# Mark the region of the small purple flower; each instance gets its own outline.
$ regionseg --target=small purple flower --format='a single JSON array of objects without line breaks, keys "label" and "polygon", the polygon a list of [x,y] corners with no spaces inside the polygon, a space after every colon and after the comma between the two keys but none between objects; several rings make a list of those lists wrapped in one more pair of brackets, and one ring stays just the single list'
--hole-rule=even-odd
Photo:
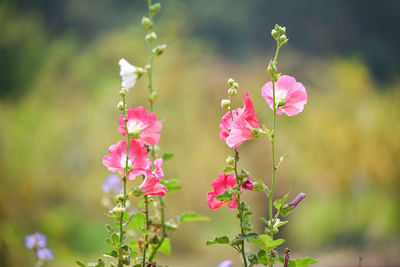
[{"label": "small purple flower", "polygon": [[43,234],[39,232],[34,233],[34,234],[26,236],[24,240],[25,245],[28,249],[41,248],[45,247],[47,244],[47,237]]},{"label": "small purple flower", "polygon": [[53,260],[54,258],[54,254],[52,250],[48,248],[41,248],[36,251],[36,256],[37,254],[38,259],[45,261],[49,260]]},{"label": "small purple flower", "polygon": [[293,209],[299,204],[301,200],[302,200],[307,196],[303,193],[299,193],[301,194],[298,194],[294,200],[290,203],[291,208]]},{"label": "small purple flower", "polygon": [[217,266],[220,267],[231,267],[232,263],[232,261],[230,260],[226,260],[222,262]]},{"label": "small purple flower", "polygon": [[119,176],[115,174],[112,174],[105,179],[104,180],[102,184],[102,190],[106,193],[113,193],[118,194],[122,191],[123,187],[123,184]]}]

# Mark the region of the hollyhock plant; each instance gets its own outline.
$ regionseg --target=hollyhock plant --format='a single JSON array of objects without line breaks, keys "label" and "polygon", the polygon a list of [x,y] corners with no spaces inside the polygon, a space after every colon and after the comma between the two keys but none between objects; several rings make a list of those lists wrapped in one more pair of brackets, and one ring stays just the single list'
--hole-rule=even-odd
[{"label": "hollyhock plant", "polygon": [[161,157],[160,159],[156,159],[154,162],[155,170],[153,171],[150,166],[146,171],[146,177],[141,186],[143,192],[147,195],[154,195],[163,196],[167,193],[168,189],[163,185],[159,183],[160,179],[164,177],[164,174],[161,167],[163,163],[163,159]]},{"label": "hollyhock plant", "polygon": [[120,71],[120,75],[122,79],[121,87],[128,89],[133,88],[136,83],[138,76],[137,72],[136,74],[137,69],[135,66],[131,65],[128,61],[123,58],[119,60]]},{"label": "hollyhock plant", "polygon": [[262,129],[261,125],[258,123],[258,119],[248,92],[245,92],[243,96],[243,103],[244,107],[232,111],[233,119],[229,111],[224,115],[221,121],[220,126],[221,131],[219,135],[221,139],[225,141],[229,147],[233,148],[237,148],[246,141],[258,136]]},{"label": "hollyhock plant", "polygon": [[[160,137],[159,133],[162,128],[162,123],[156,119],[156,114],[149,112],[143,107],[140,106],[136,108],[132,108],[127,111],[126,120],[127,118],[126,124],[130,137],[136,139],[140,142],[147,145],[155,145],[159,143]],[[125,116],[121,115],[118,120],[120,126],[118,130],[122,135],[126,136],[126,130],[124,121],[124,117]]]},{"label": "hollyhock plant", "polygon": [[[286,241],[276,238],[279,228],[289,222],[280,218],[287,216],[305,197],[305,193],[301,193],[290,203],[286,203],[289,193],[280,199],[274,199],[277,173],[282,161],[286,159],[287,155],[281,156],[277,162],[275,153],[277,132],[276,123],[277,114],[285,113],[289,116],[295,115],[302,111],[307,101],[307,94],[303,85],[290,76],[277,74],[277,60],[280,48],[288,42],[285,32],[287,28],[276,25],[271,34],[277,42],[277,47],[274,59],[270,61],[267,70],[271,75],[272,81],[265,84],[262,89],[262,95],[273,111],[272,122],[272,129],[268,129],[265,124],[261,127],[247,91],[243,97],[244,108],[232,109],[231,100],[237,93],[239,86],[232,78],[227,81],[230,87],[227,91],[229,98],[221,100],[221,108],[229,110],[224,115],[219,126],[221,130],[219,136],[233,151],[225,160],[226,164],[224,170],[212,184],[214,190],[207,193],[207,203],[210,209],[216,210],[227,203],[230,209],[237,208],[235,216],[239,221],[240,231],[232,238],[225,236],[220,236],[206,242],[206,245],[223,244],[228,244],[240,253],[244,267],[260,265],[272,267],[278,262],[288,266],[307,266],[318,262],[310,257],[293,260],[289,259],[290,250],[286,248],[285,257],[279,256],[276,248]],[[267,186],[261,179],[250,179],[249,171],[238,168],[240,157],[238,147],[248,140],[263,135],[271,142],[272,154],[271,158],[272,164],[271,186]],[[265,192],[268,203],[268,216],[259,218],[266,225],[262,234],[254,233],[251,217],[254,215],[249,206],[244,199],[243,191]],[[252,252],[249,248],[245,248],[246,242],[250,242],[257,246],[257,251]]]},{"label": "hollyhock plant", "polygon": [[[133,139],[130,142],[128,160],[128,169],[127,180],[134,180],[137,175],[145,174],[145,170],[151,165],[150,161],[147,157],[146,159],[147,151],[146,147],[137,141]],[[109,170],[122,176],[125,176],[127,145],[126,141],[119,141],[117,144],[111,145],[109,149],[110,155],[105,156],[103,160],[103,165],[107,167]]]},{"label": "hollyhock plant", "polygon": [[225,192],[226,189],[230,189],[237,185],[237,182],[233,174],[229,174],[221,173],[211,184],[212,188],[213,186],[213,191],[207,193],[207,203],[210,209],[216,210],[217,209],[227,204],[230,209],[234,209],[237,207],[237,203],[235,198],[234,196],[232,200],[227,201],[223,201],[217,200],[217,196]]},{"label": "hollyhock plant", "polygon": [[[283,112],[289,116],[293,116],[303,111],[304,106],[307,102],[307,95],[305,87],[293,77],[287,75],[283,75],[276,81],[275,88],[275,101],[277,108],[276,113],[280,116]],[[273,111],[274,106],[273,101],[273,87],[272,82],[267,82],[262,88],[262,95]]]}]

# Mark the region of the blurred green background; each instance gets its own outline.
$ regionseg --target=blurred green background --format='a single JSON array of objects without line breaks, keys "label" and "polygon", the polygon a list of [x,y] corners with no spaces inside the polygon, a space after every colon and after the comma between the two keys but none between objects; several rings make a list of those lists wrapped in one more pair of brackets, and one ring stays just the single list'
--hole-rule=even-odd
[{"label": "blurred green background", "polygon": [[[216,266],[220,260],[232,259],[235,266],[240,266],[240,259],[228,246],[205,247],[205,241],[216,235],[232,235],[239,231],[234,212],[224,208],[216,212],[208,210],[205,193],[211,189],[210,182],[223,170],[226,155],[231,152],[218,137],[218,125],[223,112],[220,108],[220,99],[226,96],[227,80],[230,76],[240,83],[240,92],[249,91],[260,120],[269,126],[272,113],[259,93],[262,85],[270,79],[266,72],[266,62],[273,56],[274,42],[269,33],[276,23],[286,26],[290,43],[281,50],[278,70],[283,73],[295,76],[308,89],[308,102],[303,113],[294,117],[280,116],[278,122],[277,155],[290,153],[289,159],[283,163],[278,175],[277,196],[290,191],[292,199],[298,192],[305,192],[307,197],[290,217],[290,222],[279,235],[286,236],[294,257],[309,255],[319,260],[318,266],[356,266],[361,256],[365,266],[400,266],[400,78],[400,34],[400,1],[323,1],[319,0],[297,1],[162,0],[163,11],[156,17],[156,29],[160,43],[167,43],[168,47],[164,55],[156,60],[154,80],[159,97],[156,103],[156,114],[164,123],[160,145],[162,152],[176,153],[174,159],[165,164],[166,178],[181,178],[184,189],[170,194],[167,201],[167,217],[174,217],[183,211],[190,210],[209,216],[213,221],[182,225],[171,237],[173,249],[171,257],[162,257],[162,263],[174,266]],[[49,247],[55,250],[55,259],[49,266],[74,266],[74,260],[95,261],[101,254],[106,234],[103,227],[110,220],[103,214],[101,182],[109,173],[101,162],[109,146],[121,138],[117,130],[117,124],[120,83],[118,60],[123,57],[136,66],[146,65],[147,46],[144,41],[145,30],[140,25],[141,16],[146,13],[146,2],[141,0],[58,0],[2,0],[0,4],[0,250],[0,266],[33,266],[35,256],[23,246],[23,237],[39,230],[49,236]],[[240,149],[242,159],[240,165],[269,184],[271,171],[270,145],[265,138],[246,142]],[[139,81],[128,97],[129,106],[147,105],[147,89],[145,79]],[[267,214],[267,199],[260,192],[245,195],[252,208],[260,215]],[[255,215],[254,223],[260,233],[263,227]],[[241,97],[237,97],[234,105],[241,105]]]}]

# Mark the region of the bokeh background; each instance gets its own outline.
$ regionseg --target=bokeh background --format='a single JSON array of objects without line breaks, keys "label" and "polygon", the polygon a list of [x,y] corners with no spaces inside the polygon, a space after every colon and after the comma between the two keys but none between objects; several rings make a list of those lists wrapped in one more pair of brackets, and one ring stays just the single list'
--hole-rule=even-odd
[{"label": "bokeh background", "polygon": [[[162,263],[174,266],[216,266],[221,260],[232,259],[235,266],[240,266],[240,258],[228,246],[205,247],[205,241],[217,235],[232,235],[238,231],[234,212],[224,208],[215,213],[206,206],[206,192],[210,190],[210,182],[223,170],[226,155],[231,152],[219,138],[220,99],[226,96],[227,80],[230,76],[240,83],[240,92],[249,91],[260,120],[269,126],[272,114],[260,94],[261,86],[269,80],[265,66],[274,53],[274,42],[269,32],[276,23],[286,26],[289,43],[281,51],[278,68],[280,72],[295,76],[308,90],[309,101],[303,113],[292,118],[279,116],[277,148],[278,155],[290,153],[278,173],[277,196],[291,191],[292,197],[303,191],[308,196],[290,217],[291,223],[282,228],[281,236],[286,236],[294,257],[309,255],[319,260],[318,266],[358,266],[361,257],[363,266],[400,266],[400,34],[400,0],[324,1],[318,0],[296,1],[161,0],[162,10],[156,17],[156,29],[160,43],[168,43],[167,52],[155,62],[155,85],[159,95],[156,105],[157,116],[163,120],[161,151],[176,154],[173,159],[165,164],[166,178],[180,178],[184,189],[170,194],[167,201],[169,219],[189,209],[210,217],[213,221],[185,224],[171,235],[173,250],[171,257],[162,258]],[[105,223],[110,222],[101,203],[101,182],[109,173],[101,162],[109,146],[120,139],[117,124],[120,83],[118,60],[123,57],[139,67],[146,64],[147,46],[144,41],[145,30],[140,25],[141,16],[146,13],[146,2],[141,0],[2,0],[0,7],[0,266],[33,266],[35,256],[23,246],[23,237],[36,231],[46,233],[56,258],[49,266],[74,266],[74,260],[95,261],[105,247]],[[251,174],[269,183],[271,175],[270,144],[264,138],[246,142],[241,148],[241,167],[250,170]],[[147,105],[146,80],[140,80],[128,98],[130,106]],[[245,195],[252,208],[260,215],[267,213],[267,200],[261,192]],[[253,220],[259,232],[263,231],[256,215]],[[241,96],[233,104],[241,106]]]}]

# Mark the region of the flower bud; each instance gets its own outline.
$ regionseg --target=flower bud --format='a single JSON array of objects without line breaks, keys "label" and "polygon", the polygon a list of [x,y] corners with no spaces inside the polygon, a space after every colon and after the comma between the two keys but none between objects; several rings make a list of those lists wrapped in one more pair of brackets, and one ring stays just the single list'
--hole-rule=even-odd
[{"label": "flower bud", "polygon": [[155,91],[153,91],[149,96],[149,98],[152,102],[157,99],[158,95],[159,94]]},{"label": "flower bud", "polygon": [[142,25],[146,27],[146,28],[149,27],[150,23],[151,25],[151,20],[147,17],[143,16],[141,21]]},{"label": "flower bud", "polygon": [[138,75],[138,77],[139,77],[145,73],[147,71],[145,69],[140,67],[136,67],[134,73]]},{"label": "flower bud", "polygon": [[281,35],[279,39],[280,43],[284,44],[284,42],[285,44],[288,40],[285,34],[284,34],[282,35]]},{"label": "flower bud", "polygon": [[256,181],[253,186],[253,191],[258,192],[262,192],[264,189],[264,184],[259,183],[261,182]]},{"label": "flower bud", "polygon": [[303,193],[299,193],[301,194],[298,194],[294,200],[289,204],[292,208],[293,209],[307,196]]},{"label": "flower bud", "polygon": [[129,265],[131,260],[130,255],[122,255],[122,263],[125,265]]},{"label": "flower bud", "polygon": [[233,87],[232,87],[228,89],[228,94],[231,96],[233,96],[237,94],[237,89],[236,89]]},{"label": "flower bud", "polygon": [[232,84],[234,85],[232,85],[234,89],[238,89],[239,88],[239,84],[236,82],[234,83]]},{"label": "flower bud", "polygon": [[150,32],[152,33],[148,33],[145,38],[147,40],[145,41],[152,42],[157,39],[157,34],[154,32]]},{"label": "flower bud", "polygon": [[126,88],[122,88],[119,94],[120,94],[121,97],[125,97],[128,92],[128,89]]},{"label": "flower bud", "polygon": [[153,49],[152,54],[158,56],[162,55],[166,48],[166,44],[162,44],[164,45],[157,46],[157,47]]},{"label": "flower bud", "polygon": [[228,84],[231,86],[233,86],[234,82],[235,81],[231,78],[228,79]]},{"label": "flower bud", "polygon": [[276,65],[271,59],[268,65],[267,70],[267,71],[272,74],[276,73],[277,70]]},{"label": "flower bud", "polygon": [[123,111],[125,109],[125,105],[123,101],[119,101],[118,105],[117,106],[120,111]]},{"label": "flower bud", "polygon": [[121,207],[123,206],[119,203],[116,207],[114,207],[112,211],[114,212],[112,213],[123,213],[127,210],[126,209],[125,207]]},{"label": "flower bud", "polygon": [[150,10],[153,15],[161,10],[161,4],[159,3],[155,3],[157,4],[153,4],[150,8]]},{"label": "flower bud", "polygon": [[281,31],[284,35],[286,32],[286,27],[281,27]]},{"label": "flower bud", "polygon": [[278,35],[277,31],[276,31],[274,28],[271,32],[272,37],[276,40]]},{"label": "flower bud", "polygon": [[223,99],[221,102],[221,107],[225,110],[229,109],[229,108],[231,104],[230,100],[228,99]]},{"label": "flower bud", "polygon": [[238,178],[242,179],[245,178],[249,177],[250,175],[251,174],[247,171],[242,169],[240,173],[238,174]]},{"label": "flower bud", "polygon": [[226,163],[229,165],[234,165],[235,161],[235,159],[231,156],[229,155],[226,159]]},{"label": "flower bud", "polygon": [[116,197],[117,200],[120,201],[124,200],[124,198],[125,198],[123,194],[121,193],[122,194],[118,194]]}]

